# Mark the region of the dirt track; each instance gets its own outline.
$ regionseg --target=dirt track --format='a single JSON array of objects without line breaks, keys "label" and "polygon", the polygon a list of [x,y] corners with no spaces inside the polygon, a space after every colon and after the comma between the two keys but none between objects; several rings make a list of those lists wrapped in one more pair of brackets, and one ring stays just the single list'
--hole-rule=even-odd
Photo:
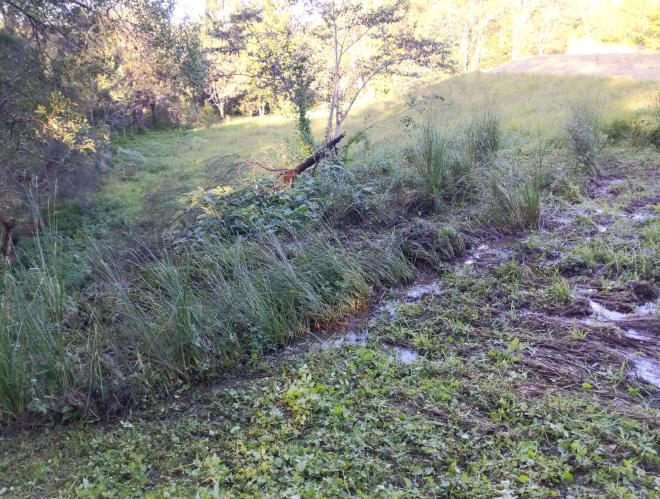
[{"label": "dirt track", "polygon": [[551,74],[558,75],[586,75],[604,77],[626,77],[638,80],[660,80],[660,54],[641,54],[635,53],[625,54],[600,54],[578,55],[557,54],[536,56],[508,63],[490,70],[490,72]]}]

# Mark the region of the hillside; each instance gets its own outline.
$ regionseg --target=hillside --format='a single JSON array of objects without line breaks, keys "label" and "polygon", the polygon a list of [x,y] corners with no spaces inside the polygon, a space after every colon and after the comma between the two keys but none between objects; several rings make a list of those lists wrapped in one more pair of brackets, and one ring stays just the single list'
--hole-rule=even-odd
[{"label": "hillside", "polygon": [[[348,135],[365,129],[370,142],[353,145],[350,153],[357,158],[374,150],[395,150],[409,141],[410,129],[404,126],[406,117],[419,121],[432,114],[448,130],[459,128],[476,110],[489,108],[497,114],[507,131],[525,136],[534,141],[542,133],[546,138],[563,134],[560,123],[566,118],[571,102],[583,100],[595,101],[602,110],[602,120],[631,119],[652,107],[658,89],[657,82],[648,82],[579,76],[561,76],[551,77],[532,75],[474,73],[421,85],[408,92],[393,91],[386,95],[360,102],[347,125]],[[212,162],[214,158],[234,155],[246,159],[254,159],[279,166],[288,166],[295,163],[292,153],[295,135],[293,118],[268,116],[261,118],[231,118],[225,123],[184,131],[153,132],[117,141],[116,167],[106,176],[100,199],[115,206],[128,218],[141,215],[146,207],[149,217],[172,217],[185,198],[181,195],[197,188],[211,186],[216,178],[228,181],[233,172],[227,172],[229,177]],[[312,113],[312,127],[317,137],[322,137],[325,118],[322,109]],[[263,175],[267,172],[247,168],[241,171],[243,176]],[[409,106],[410,96],[414,96],[415,104]]]},{"label": "hillside", "polygon": [[491,70],[492,73],[521,73],[559,75],[580,75],[596,77],[620,77],[638,80],[660,81],[660,54],[644,53],[619,53],[611,54],[603,53],[601,54],[551,54],[531,57],[504,64]]}]

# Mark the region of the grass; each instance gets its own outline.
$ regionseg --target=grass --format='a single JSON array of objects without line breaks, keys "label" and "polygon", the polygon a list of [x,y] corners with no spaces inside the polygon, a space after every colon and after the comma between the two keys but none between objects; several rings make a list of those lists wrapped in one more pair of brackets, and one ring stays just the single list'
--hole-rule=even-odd
[{"label": "grass", "polygon": [[[99,249],[81,285],[63,285],[62,273],[72,262],[46,258],[6,273],[0,299],[4,343],[0,344],[3,420],[15,420],[23,412],[61,422],[85,416],[110,418],[106,426],[80,423],[0,436],[0,496],[142,496],[363,495],[388,497],[597,496],[653,496],[659,479],[656,388],[638,378],[640,359],[658,359],[653,343],[637,342],[612,331],[615,326],[578,320],[590,312],[581,289],[637,301],[636,287],[653,290],[657,279],[657,214],[654,185],[658,152],[608,146],[601,177],[586,180],[586,172],[565,168],[572,156],[557,137],[541,137],[553,146],[526,147],[501,106],[455,125],[457,130],[472,122],[468,139],[450,145],[472,151],[476,195],[460,201],[451,195],[428,211],[420,200],[420,173],[398,167],[398,154],[355,154],[353,170],[329,164],[302,188],[268,194],[250,187],[201,208],[207,217],[223,222],[235,215],[242,228],[222,234],[198,231],[199,212],[190,212],[192,223],[171,242],[136,246],[127,251]],[[366,342],[330,339],[314,351],[297,342],[287,355],[272,352],[314,329],[323,340],[327,323],[368,335]],[[315,205],[315,212],[294,228],[285,222],[295,219],[288,194]],[[545,87],[545,80],[472,74],[457,80],[465,86],[496,78]],[[133,148],[120,159],[146,172],[153,159]],[[433,161],[442,146],[436,126],[421,138]],[[403,289],[396,286],[413,280],[418,269],[432,274],[431,287],[424,281]],[[568,196],[556,186],[564,175],[579,188]],[[440,83],[454,97],[464,91],[452,81]],[[539,231],[541,206],[549,230]],[[371,298],[383,301],[361,314]],[[569,115],[555,129],[561,134]],[[335,323],[352,312],[345,325]],[[155,397],[172,395],[156,405]]]},{"label": "grass", "polygon": [[[544,75],[521,75],[474,73],[443,80],[421,84],[411,92],[417,101],[415,108],[409,111],[407,95],[394,91],[387,95],[361,102],[347,122],[348,135],[364,129],[369,142],[363,142],[363,147],[353,146],[350,156],[361,162],[382,149],[400,148],[409,141],[409,130],[400,122],[406,115],[418,121],[430,113],[439,116],[437,125],[450,135],[460,130],[479,110],[487,109],[499,118],[501,133],[513,133],[527,140],[534,140],[541,134],[549,140],[563,136],[571,102],[586,96],[605,96],[608,104],[601,117],[606,124],[618,119],[627,121],[653,112],[657,90],[655,82],[637,82],[630,80],[581,77],[556,77]],[[235,172],[223,170],[223,166],[207,167],[211,158],[233,154],[285,166],[294,164],[288,145],[295,142],[294,118],[268,116],[261,118],[234,118],[223,124],[183,131],[160,131],[118,139],[116,144],[131,155],[144,158],[144,162],[123,163],[109,172],[97,200],[110,207],[111,215],[128,221],[144,216],[169,220],[186,199],[184,194],[198,187],[231,182]],[[325,121],[322,110],[312,112],[312,128],[317,137],[322,135]],[[250,170],[241,173],[250,176]]]},{"label": "grass", "polygon": [[602,130],[602,122],[597,104],[587,104],[581,102],[571,106],[571,117],[566,128],[569,146],[578,167],[584,169],[588,175],[595,175],[599,173],[598,156],[605,140],[605,137]]},{"label": "grass", "polygon": [[6,272],[1,294],[2,342],[0,346],[0,404],[3,422],[20,418],[28,410],[33,417],[42,413],[57,418],[109,409],[107,404],[125,406],[168,392],[181,383],[217,376],[219,372],[287,344],[294,335],[308,331],[314,322],[334,320],[361,307],[375,288],[411,279],[412,267],[404,258],[399,240],[391,236],[376,256],[369,245],[362,251],[351,251],[329,228],[319,232],[291,233],[285,237],[263,234],[249,240],[237,239],[232,242],[218,237],[207,237],[203,246],[188,248],[165,248],[156,253],[140,248],[128,254],[99,251],[95,261],[94,302],[79,306],[73,300],[72,292],[63,288],[53,266],[45,265]]},{"label": "grass", "polygon": [[[515,233],[538,227],[541,221],[542,182],[551,185],[557,165],[528,151],[516,150],[510,131],[505,132],[501,109],[490,107],[459,125],[463,134],[448,140],[435,121],[425,121],[411,150],[418,178],[397,166],[398,155],[376,156],[352,170],[329,164],[319,175],[282,194],[261,184],[235,189],[228,198],[223,187],[218,200],[194,207],[186,230],[173,233],[179,243],[171,247],[157,241],[148,252],[139,246],[134,252],[100,252],[94,260],[96,271],[91,283],[84,284],[94,299],[80,307],[78,291],[63,291],[62,281],[46,280],[52,270],[45,264],[37,265],[44,292],[35,301],[30,280],[18,287],[7,281],[5,304],[20,299],[23,303],[7,307],[6,334],[1,367],[5,373],[22,373],[5,387],[5,420],[45,411],[59,419],[64,412],[94,410],[95,403],[104,412],[109,399],[120,410],[160,393],[169,393],[180,383],[206,379],[285,344],[291,336],[307,330],[316,321],[328,321],[354,309],[369,298],[374,288],[410,280],[413,265],[440,269],[463,255],[471,232],[495,229]],[[652,251],[638,242],[609,242],[578,245],[564,255],[559,268],[570,271],[603,269],[608,275],[624,274],[645,279],[656,277]],[[123,146],[118,157],[124,171],[136,168],[162,173],[147,150],[129,150]],[[426,191],[437,198],[434,211],[420,210],[417,193],[420,177]],[[566,161],[560,143],[551,150],[555,160]],[[196,197],[205,201],[213,191],[200,191]],[[44,312],[25,318],[30,307]],[[28,334],[36,346],[31,348],[22,335]],[[334,226],[328,231],[315,228],[325,223]],[[153,136],[145,135],[129,140],[144,141]],[[219,221],[232,222],[221,231]],[[190,140],[196,132],[183,132]],[[158,134],[151,148],[159,146]]]},{"label": "grass", "polygon": [[[471,151],[467,153],[454,140],[444,136],[433,118],[429,118],[421,127],[420,131],[413,144],[406,153],[408,160],[413,166],[423,183],[423,189],[430,195],[440,200],[454,201],[464,199],[470,195],[474,188],[473,170],[475,164],[479,159],[476,155],[481,153]],[[475,151],[481,151],[481,146],[477,146]]]},{"label": "grass", "polygon": [[[555,307],[571,307],[579,299],[573,291],[578,284],[612,290],[640,277],[603,259],[575,274],[558,276],[543,256],[543,248],[560,238],[563,249],[576,252],[592,226],[576,224],[554,232],[533,233],[513,241],[513,257],[501,263],[477,266],[454,265],[437,280],[442,293],[412,301],[405,290],[394,289],[384,298],[387,308],[376,307],[366,323],[370,337],[366,345],[344,345],[272,357],[223,382],[197,389],[183,383],[174,387],[174,398],[105,426],[80,425],[43,432],[5,436],[0,441],[0,488],[6,496],[193,496],[206,497],[252,495],[419,497],[435,496],[486,497],[509,495],[536,497],[573,496],[653,497],[660,476],[659,439],[655,388],[629,375],[629,367],[611,353],[622,346],[609,325],[587,324],[542,312],[550,301]],[[250,249],[208,248],[206,263],[194,263],[200,273],[214,282],[218,270],[258,267],[263,246]],[[321,246],[319,258],[311,249],[294,267],[294,272],[328,272],[323,282],[340,269]],[[614,224],[598,240],[618,245],[624,240],[651,249],[651,241],[627,224]],[[304,284],[275,269],[270,287],[301,298]],[[614,215],[622,213],[636,183],[629,182],[608,200]],[[375,250],[367,260],[381,268],[401,268],[409,280],[410,270],[392,250],[385,265]],[[144,277],[155,289],[172,290],[164,283],[180,281],[160,264],[152,270],[160,277]],[[393,346],[415,349],[419,360],[403,364],[392,352]],[[596,216],[599,200],[584,199],[575,209]],[[232,299],[247,296],[242,315],[255,307],[251,296],[242,288]],[[626,175],[646,178],[631,167]],[[601,272],[606,269],[611,282],[603,283]],[[450,241],[455,235],[446,230],[441,233]],[[642,354],[653,351],[640,344]],[[653,227],[652,219],[640,227]]]},{"label": "grass", "polygon": [[530,228],[538,227],[541,217],[541,205],[542,191],[535,178],[523,172],[515,165],[506,165],[493,170],[490,175],[490,186],[493,203],[493,214],[495,224],[514,232]]}]

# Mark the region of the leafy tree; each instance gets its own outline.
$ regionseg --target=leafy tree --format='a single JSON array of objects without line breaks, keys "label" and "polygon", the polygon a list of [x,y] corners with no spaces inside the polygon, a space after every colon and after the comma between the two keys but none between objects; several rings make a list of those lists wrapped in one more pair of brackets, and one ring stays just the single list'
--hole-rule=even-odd
[{"label": "leafy tree", "polygon": [[[313,98],[315,77],[314,70],[316,65],[310,47],[303,38],[304,26],[278,4],[268,3],[264,8],[244,8],[230,15],[227,20],[219,22],[212,34],[217,41],[215,51],[225,56],[224,60],[230,63],[223,65],[219,71],[222,80],[235,82],[242,77],[247,77],[260,90],[268,89],[274,96],[282,96],[294,105],[297,118],[297,127],[303,156],[314,148],[314,143],[307,114]],[[237,60],[239,64],[231,64]],[[245,59],[239,59],[244,54]]]},{"label": "leafy tree", "polygon": [[328,88],[328,115],[326,125],[326,141],[338,135],[343,124],[360,95],[377,76],[402,72],[410,74],[414,67],[421,66],[448,69],[449,43],[416,36],[407,18],[409,4],[403,0],[395,0],[391,3],[371,5],[357,0],[307,0],[308,10],[311,19],[320,19],[312,31],[320,46],[326,49],[325,72]]},{"label": "leafy tree", "polygon": [[[56,195],[69,198],[79,194],[94,184],[95,157],[107,141],[106,124],[115,125],[108,117],[144,106],[200,98],[206,76],[206,65],[201,49],[198,28],[192,25],[175,26],[171,21],[171,2],[167,0],[75,0],[64,2],[57,0],[6,0],[0,6],[0,212],[0,228],[3,252],[7,254],[11,248],[12,232],[19,223],[32,220],[37,225],[42,223],[40,211],[44,201]],[[100,106],[112,112],[98,113]]]}]

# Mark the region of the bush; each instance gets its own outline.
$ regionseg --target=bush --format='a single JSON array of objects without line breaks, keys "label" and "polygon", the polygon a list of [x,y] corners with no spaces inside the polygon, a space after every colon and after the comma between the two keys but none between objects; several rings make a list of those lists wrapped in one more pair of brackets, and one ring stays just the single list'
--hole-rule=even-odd
[{"label": "bush", "polygon": [[599,173],[598,158],[599,154],[604,143],[605,137],[601,125],[600,112],[593,106],[582,104],[574,104],[571,109],[571,116],[566,128],[569,146],[571,152],[578,167],[589,175],[595,175]]},{"label": "bush", "polygon": [[201,108],[199,114],[199,120],[204,128],[209,128],[218,122],[218,116],[213,106],[209,102],[205,102]]},{"label": "bush", "polygon": [[421,129],[412,146],[406,151],[407,159],[413,166],[422,180],[424,190],[431,195],[438,198],[450,201],[465,199],[472,193],[474,185],[472,164],[455,141],[443,135],[437,128],[434,120],[430,119],[422,125]]},{"label": "bush", "polygon": [[198,240],[203,241],[206,234],[213,234],[228,237],[242,236],[264,232],[278,233],[291,227],[302,228],[312,221],[318,220],[320,216],[320,207],[313,177],[308,176],[298,179],[294,188],[280,188],[269,178],[260,179],[250,184],[241,187],[221,186],[206,190],[200,190],[193,194],[190,209],[185,216],[185,225],[180,234],[183,242]]}]

